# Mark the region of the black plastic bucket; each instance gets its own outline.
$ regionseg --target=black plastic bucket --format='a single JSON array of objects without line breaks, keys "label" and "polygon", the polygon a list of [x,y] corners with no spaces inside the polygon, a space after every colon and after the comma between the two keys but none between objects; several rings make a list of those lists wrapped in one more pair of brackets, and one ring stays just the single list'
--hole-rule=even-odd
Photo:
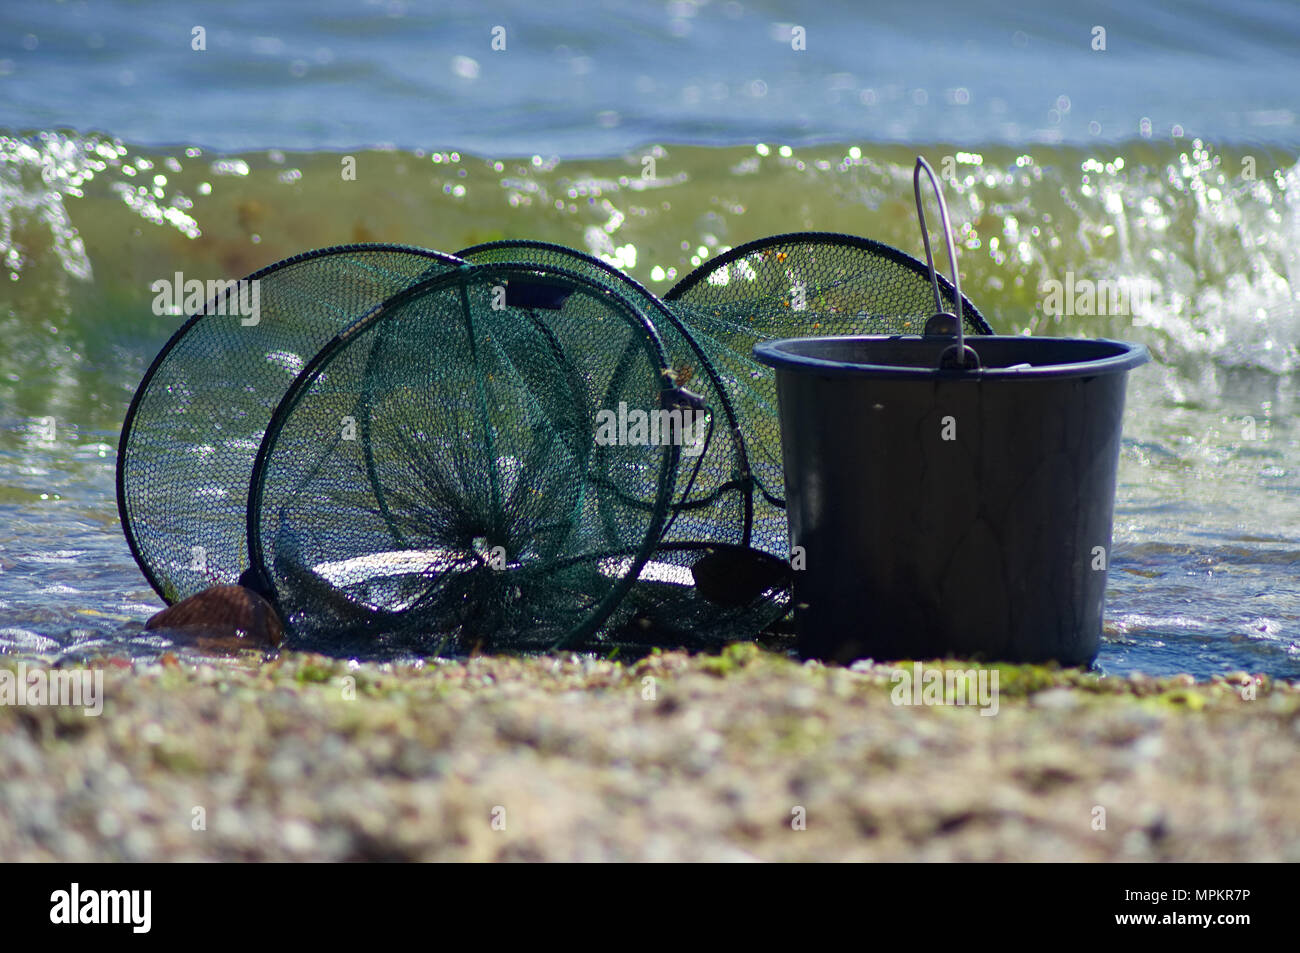
[{"label": "black plastic bucket", "polygon": [[966,338],[981,366],[939,369],[951,337],[788,338],[755,347],[756,358],[776,369],[787,502],[800,654],[830,660],[958,657],[1019,662],[1091,663],[1098,651],[1112,529],[1113,506],[1127,372],[1150,359],[1142,345],[1114,341],[997,336]]}]

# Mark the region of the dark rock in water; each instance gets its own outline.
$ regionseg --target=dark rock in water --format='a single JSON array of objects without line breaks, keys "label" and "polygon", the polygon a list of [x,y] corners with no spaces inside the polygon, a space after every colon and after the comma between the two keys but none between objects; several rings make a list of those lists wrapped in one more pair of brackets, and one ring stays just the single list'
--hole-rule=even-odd
[{"label": "dark rock in water", "polygon": [[226,650],[277,648],[283,639],[283,627],[274,607],[264,598],[246,587],[238,585],[222,585],[207,589],[167,608],[150,618],[144,627],[149,630],[165,629],[173,631],[201,649]]},{"label": "dark rock in water", "polygon": [[770,590],[787,587],[791,583],[792,568],[784,561],[768,553],[742,546],[720,544],[710,547],[708,552],[690,567],[698,592],[708,600],[722,606],[737,607],[748,604]]}]

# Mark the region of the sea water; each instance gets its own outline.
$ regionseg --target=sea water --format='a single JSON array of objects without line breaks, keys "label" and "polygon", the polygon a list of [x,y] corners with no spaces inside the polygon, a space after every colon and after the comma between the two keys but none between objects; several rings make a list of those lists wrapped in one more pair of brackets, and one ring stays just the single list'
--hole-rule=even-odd
[{"label": "sea water", "polygon": [[1300,674],[1300,257],[1300,135],[1293,94],[1300,61],[1300,14],[1292,4],[1078,4],[1051,14],[1033,5],[819,4],[814,14],[775,3],[439,5],[395,2],[294,5],[5,3],[0,20],[0,652],[48,660],[105,651],[147,656],[163,643],[139,627],[161,604],[136,568],[120,531],[114,495],[115,442],[131,394],[153,356],[184,317],[153,306],[160,278],[238,279],[277,259],[325,244],[383,240],[448,250],[507,236],[558,241],[606,258],[659,292],[729,247],[772,233],[812,229],[860,234],[921,255],[910,182],[914,157],[922,153],[943,177],[959,249],[964,290],[1000,333],[1117,337],[1146,343],[1155,360],[1130,376],[1101,667],[1107,671]]}]

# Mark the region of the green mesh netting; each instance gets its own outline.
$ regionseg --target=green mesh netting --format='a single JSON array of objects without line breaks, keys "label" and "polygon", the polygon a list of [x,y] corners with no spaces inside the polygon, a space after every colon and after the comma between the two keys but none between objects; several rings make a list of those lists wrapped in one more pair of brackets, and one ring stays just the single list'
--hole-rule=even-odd
[{"label": "green mesh netting", "polygon": [[245,313],[240,305],[253,303],[252,291],[230,284],[172,336],[149,368],[130,405],[120,437],[117,470],[118,504],[125,536],[147,580],[169,604],[215,584],[235,583],[249,564],[246,541],[246,500],[254,458],[272,413],[301,369],[333,335],[421,276],[441,272],[460,263],[449,255],[417,248],[376,244],[325,248],[278,262],[244,279],[258,282],[257,315]]},{"label": "green mesh netting", "polygon": [[289,389],[269,426],[253,470],[248,516],[253,568],[282,610],[291,633],[319,645],[331,642],[452,651],[573,647],[595,636],[641,573],[663,530],[682,457],[680,444],[669,439],[598,440],[602,409],[650,415],[672,401],[667,361],[655,327],[628,299],[577,274],[539,265],[481,264],[416,283],[359,320],[320,352]]},{"label": "green mesh netting", "polygon": [[[198,314],[173,337],[148,372],[129,410],[119,453],[119,503],[128,540],[148,579],[168,601],[238,578],[275,599],[293,645],[352,652],[513,650],[663,645],[705,647],[754,635],[787,613],[790,577],[773,371],[752,359],[753,345],[777,338],[823,334],[919,334],[936,306],[926,265],[890,247],[850,236],[808,233],[769,238],[733,249],[688,275],[661,300],[611,265],[563,246],[521,240],[476,246],[454,256],[398,246],[347,246],[299,256],[260,271],[261,318],[252,326],[238,315]],[[968,333],[992,333],[976,309],[962,298]],[[954,290],[940,277],[941,294],[951,307]],[[637,413],[655,424],[638,436]]]},{"label": "green mesh netting", "polygon": [[697,585],[695,567],[715,565],[718,573],[733,579],[746,569],[754,570],[755,556],[746,551],[752,544],[754,492],[743,441],[727,387],[708,354],[662,301],[623,272],[590,255],[559,245],[532,241],[499,241],[462,250],[456,255],[470,262],[527,262],[566,268],[629,297],[653,321],[669,358],[674,383],[697,395],[713,432],[699,432],[700,441],[686,448],[672,494],[670,520],[640,578],[610,620],[604,638],[622,643],[679,645],[704,647],[748,637],[786,614],[789,605],[788,576],[764,568],[760,559],[756,579],[747,585],[731,585],[720,595]]}]

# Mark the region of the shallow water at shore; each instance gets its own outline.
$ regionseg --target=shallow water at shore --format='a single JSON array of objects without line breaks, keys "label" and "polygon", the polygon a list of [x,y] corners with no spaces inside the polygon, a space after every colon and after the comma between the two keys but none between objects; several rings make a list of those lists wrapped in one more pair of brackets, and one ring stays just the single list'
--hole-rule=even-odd
[{"label": "shallow water at shore", "polygon": [[[1117,337],[1146,343],[1156,360],[1131,375],[1101,668],[1107,671],[1209,674],[1237,669],[1300,677],[1300,434],[1294,421],[1300,382],[1300,258],[1300,172],[1289,149],[1221,147],[1192,140],[1123,143],[1102,149],[1059,146],[965,148],[855,144],[707,148],[657,144],[605,159],[563,159],[547,155],[488,158],[455,152],[383,151],[215,155],[198,148],[141,149],[104,137],[49,133],[39,137],[0,137],[0,231],[4,255],[0,291],[0,627],[0,652],[49,659],[105,649],[131,655],[155,654],[164,643],[137,628],[160,604],[131,560],[118,525],[112,485],[117,433],[131,393],[150,359],[182,319],[153,313],[149,284],[179,271],[192,278],[234,278],[304,249],[357,241],[405,242],[449,251],[494,238],[527,237],[561,242],[604,257],[661,292],[700,262],[753,237],[804,229],[851,232],[921,254],[911,195],[911,161],[918,151],[950,174],[945,185],[960,244],[963,287],[999,332]],[[1153,291],[1120,315],[1045,313],[1051,281],[1122,280]],[[340,177],[346,155],[356,159],[356,181]],[[1064,310],[1087,310],[1078,296]]]}]

